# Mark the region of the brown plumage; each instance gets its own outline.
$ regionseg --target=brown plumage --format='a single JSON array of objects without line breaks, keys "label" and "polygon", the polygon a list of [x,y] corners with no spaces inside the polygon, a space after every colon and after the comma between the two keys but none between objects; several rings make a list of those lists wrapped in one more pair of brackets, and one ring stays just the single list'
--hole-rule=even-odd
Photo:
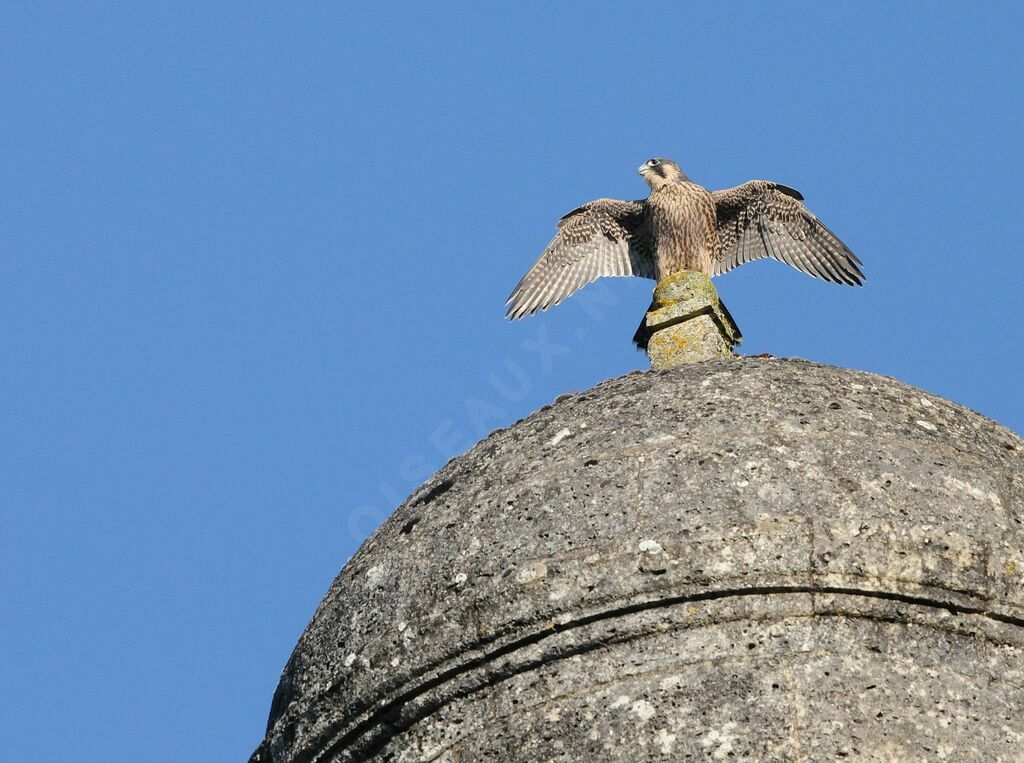
[{"label": "brown plumage", "polygon": [[647,200],[638,201],[600,199],[585,204],[560,218],[555,237],[509,296],[507,318],[516,319],[558,303],[600,276],[637,276],[659,280],[686,268],[714,277],[752,260],[772,257],[813,276],[839,284],[860,285],[865,279],[859,259],[802,204],[802,194],[784,185],[762,180],[749,181],[735,188],[710,192],[690,180],[674,161],[656,157],[637,168],[652,190]]}]

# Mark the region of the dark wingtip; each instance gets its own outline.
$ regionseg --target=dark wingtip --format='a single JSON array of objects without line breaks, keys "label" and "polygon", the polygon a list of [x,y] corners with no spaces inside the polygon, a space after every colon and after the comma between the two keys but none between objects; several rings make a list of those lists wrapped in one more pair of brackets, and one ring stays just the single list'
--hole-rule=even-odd
[{"label": "dark wingtip", "polygon": [[632,339],[632,341],[638,351],[646,351],[648,347],[649,341],[651,335],[649,330],[646,325],[646,318],[641,322]]},{"label": "dark wingtip", "polygon": [[849,251],[850,259],[844,264],[846,272],[851,276],[852,285],[860,287],[867,281],[867,277],[861,269],[861,262]]},{"label": "dark wingtip", "polygon": [[785,185],[776,183],[775,188],[786,195],[799,201],[804,201],[804,197],[800,192],[793,188]]}]

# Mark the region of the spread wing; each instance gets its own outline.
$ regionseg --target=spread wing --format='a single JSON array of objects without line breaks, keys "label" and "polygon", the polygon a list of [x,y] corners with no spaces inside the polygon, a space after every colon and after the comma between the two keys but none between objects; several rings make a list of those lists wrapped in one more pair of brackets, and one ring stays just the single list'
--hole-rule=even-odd
[{"label": "spread wing", "polygon": [[558,223],[557,232],[540,257],[515,288],[506,302],[509,306],[506,317],[516,319],[558,303],[582,287],[602,276],[625,276],[656,277],[654,253],[643,225],[644,205],[642,201],[600,199],[585,204],[562,217]]},{"label": "spread wing", "polygon": [[860,285],[866,280],[860,268],[862,263],[845,244],[841,241],[802,204],[803,196],[792,188],[768,181],[754,180],[734,188],[712,192],[717,214],[717,228],[720,247],[714,266],[714,275],[719,275],[747,262],[769,256],[812,276],[839,284]]}]

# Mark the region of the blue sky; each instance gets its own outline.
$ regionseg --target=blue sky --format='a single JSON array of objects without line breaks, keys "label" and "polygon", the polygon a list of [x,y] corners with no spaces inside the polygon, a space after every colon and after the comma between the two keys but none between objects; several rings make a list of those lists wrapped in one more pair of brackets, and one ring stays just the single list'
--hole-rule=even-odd
[{"label": "blue sky", "polygon": [[653,154],[673,157],[696,180],[714,189],[766,177],[800,188],[809,206],[861,256],[870,281],[863,290],[830,286],[766,260],[719,278],[719,290],[746,335],[744,352],[802,357],[890,375],[958,401],[1023,432],[1021,292],[1024,269],[1020,184],[1024,164],[1019,4],[784,3],[780,4],[575,3],[451,4],[31,2],[0,5],[0,466],[2,602],[0,728],[8,760],[241,760],[258,744],[280,670],[335,573],[377,523],[432,471],[492,429],[511,423],[559,395],[646,365],[629,340],[650,298],[651,282],[609,278],[542,316],[511,325],[502,320],[504,297],[544,247],[559,215],[595,197],[642,198],[646,190],[634,167]]}]

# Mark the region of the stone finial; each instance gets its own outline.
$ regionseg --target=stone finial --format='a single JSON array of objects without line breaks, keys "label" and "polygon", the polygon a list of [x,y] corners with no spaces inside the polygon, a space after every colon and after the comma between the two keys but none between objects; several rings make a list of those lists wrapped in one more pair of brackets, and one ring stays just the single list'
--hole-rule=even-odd
[{"label": "stone finial", "polygon": [[653,301],[641,325],[634,336],[634,342],[647,352],[653,368],[660,369],[722,357],[732,357],[734,347],[741,343],[742,337],[740,330],[718,295],[708,276],[696,271],[684,270],[666,277],[655,288]]}]

